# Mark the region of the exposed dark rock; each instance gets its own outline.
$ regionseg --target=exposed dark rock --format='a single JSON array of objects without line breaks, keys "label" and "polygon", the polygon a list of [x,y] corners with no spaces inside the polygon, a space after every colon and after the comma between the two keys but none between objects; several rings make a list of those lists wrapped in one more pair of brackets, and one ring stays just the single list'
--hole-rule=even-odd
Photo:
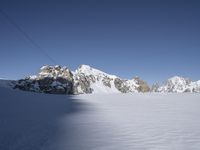
[{"label": "exposed dark rock", "polygon": [[110,87],[111,89],[111,85],[110,81],[112,80],[114,80],[108,77],[104,77],[102,81],[104,85]]},{"label": "exposed dark rock", "polygon": [[159,85],[160,84],[157,83],[153,84],[151,88],[151,92],[158,92],[159,86]]},{"label": "exposed dark rock", "polygon": [[125,84],[125,80],[122,80],[118,78],[117,77],[114,81],[115,86],[119,91],[123,93],[127,93],[129,91],[129,87]]},{"label": "exposed dark rock", "polygon": [[188,93],[191,92],[191,89],[188,88],[184,90],[184,93]]},{"label": "exposed dark rock", "polygon": [[[74,88],[74,92],[75,94],[86,93],[92,93],[93,89],[91,88],[90,87],[90,78],[92,82],[94,82],[96,81],[92,79],[95,79],[91,76],[86,76],[83,74],[79,74],[79,75],[75,77],[76,83],[75,81]],[[79,89],[80,87],[81,91],[77,89]]]},{"label": "exposed dark rock", "polygon": [[[138,78],[139,79],[131,80],[123,80],[113,75],[110,75],[86,65],[83,65],[76,70],[76,71],[72,73],[68,68],[57,65],[58,66],[43,66],[40,70],[40,71],[37,75],[28,77],[24,79],[17,81],[17,82],[14,88],[17,88],[26,91],[30,91],[46,93],[57,94],[74,94],[89,93],[93,93],[94,90],[95,92],[95,88],[102,90],[106,92],[108,91],[106,90],[116,92],[117,90],[123,93],[134,92],[148,92],[149,90],[148,85],[143,81]],[[99,86],[103,86],[104,87],[99,87]]]},{"label": "exposed dark rock", "polygon": [[53,66],[46,66],[41,68],[39,73],[38,76],[34,77],[35,78],[28,77],[17,82],[14,88],[17,88],[26,91],[30,91],[47,93],[54,94],[73,94],[73,84],[74,80],[73,79],[73,75],[70,70],[66,68],[62,68],[59,66],[51,67]]},{"label": "exposed dark rock", "polygon": [[135,82],[139,85],[137,89],[138,89],[138,92],[149,92],[150,90],[150,88],[146,82],[142,80],[138,77],[136,77],[133,79],[137,81]]}]

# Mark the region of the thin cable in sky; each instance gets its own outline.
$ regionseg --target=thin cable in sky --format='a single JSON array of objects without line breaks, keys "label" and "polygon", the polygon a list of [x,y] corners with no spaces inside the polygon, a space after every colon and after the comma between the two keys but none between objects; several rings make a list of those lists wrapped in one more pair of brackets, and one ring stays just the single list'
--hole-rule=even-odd
[{"label": "thin cable in sky", "polygon": [[22,33],[20,34],[23,34],[26,39],[34,46],[38,49],[37,50],[41,52],[45,56],[54,64],[56,64],[56,62],[43,48],[33,40],[33,38],[22,29],[9,15],[4,11],[0,8],[0,12],[9,22],[11,24],[20,32]]}]

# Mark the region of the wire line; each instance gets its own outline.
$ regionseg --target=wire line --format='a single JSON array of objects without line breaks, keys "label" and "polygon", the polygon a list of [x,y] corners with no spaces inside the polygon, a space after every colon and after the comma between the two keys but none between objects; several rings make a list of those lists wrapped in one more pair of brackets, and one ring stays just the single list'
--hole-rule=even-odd
[{"label": "wire line", "polygon": [[32,37],[19,26],[7,13],[0,8],[0,12],[9,22],[11,24],[20,32],[22,33],[20,34],[23,34],[26,39],[34,46],[36,47],[38,51],[39,51],[49,59],[54,65],[57,64],[55,60],[44,50],[41,46],[34,41]]}]

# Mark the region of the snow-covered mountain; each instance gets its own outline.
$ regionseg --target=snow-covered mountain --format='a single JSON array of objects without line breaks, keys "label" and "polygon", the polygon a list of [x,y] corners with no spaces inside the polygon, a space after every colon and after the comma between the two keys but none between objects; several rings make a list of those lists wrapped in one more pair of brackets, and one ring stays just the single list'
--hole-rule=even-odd
[{"label": "snow-covered mountain", "polygon": [[138,77],[129,80],[125,79],[121,79],[120,77],[106,73],[97,69],[91,67],[87,65],[81,65],[74,71],[72,71],[66,67],[62,67],[58,65],[54,66],[45,66],[41,67],[39,73],[36,75],[29,76],[23,79],[16,81],[11,81],[1,80],[0,86],[9,87],[13,87],[20,90],[37,92],[57,94],[68,94],[101,93],[129,93],[148,92],[152,92],[169,93],[167,92],[176,93],[190,92],[193,93],[200,93],[200,80],[194,82],[186,78],[175,76],[165,81],[163,85],[154,84],[150,89],[146,82],[145,82]]},{"label": "snow-covered mountain", "polygon": [[118,76],[110,75],[108,74],[99,70],[93,68],[87,65],[82,65],[78,67],[73,74],[74,74],[74,79],[75,93],[102,93],[100,92],[109,93],[111,92],[116,93],[120,91],[115,87],[114,82],[117,77]]},{"label": "snow-covered mountain", "polygon": [[63,67],[63,68],[57,65],[55,66],[44,66],[40,68],[40,72],[36,75],[29,76],[24,79],[19,80],[14,88],[20,89],[26,91],[41,92],[45,93],[64,94],[73,94],[73,75],[71,71],[66,67]]},{"label": "snow-covered mountain", "polygon": [[154,86],[153,91],[156,92],[160,92],[164,93],[168,92],[177,93],[190,92],[194,92],[199,93],[200,91],[200,80],[194,82],[186,78],[181,77],[177,76],[175,76],[173,77],[168,79],[163,85],[159,86]]},{"label": "snow-covered mountain", "polygon": [[141,92],[146,92],[150,90],[150,89],[146,83],[137,77],[133,79],[129,80],[122,79],[114,75],[111,75],[97,69],[91,67],[87,65],[82,65],[77,68],[74,72],[70,71],[67,67],[62,67],[57,65],[55,66],[45,66],[41,67],[40,72],[36,75],[30,76],[24,79],[18,81],[15,87],[16,88],[27,91],[42,92],[46,93],[67,94],[71,94],[94,93],[118,93]]}]

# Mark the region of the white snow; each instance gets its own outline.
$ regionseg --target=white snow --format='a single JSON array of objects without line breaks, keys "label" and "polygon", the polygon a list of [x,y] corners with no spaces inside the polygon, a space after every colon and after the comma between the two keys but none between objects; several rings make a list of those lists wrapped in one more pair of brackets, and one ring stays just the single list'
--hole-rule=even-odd
[{"label": "white snow", "polygon": [[111,78],[117,78],[117,76],[108,74],[104,72],[97,69],[93,68],[88,65],[81,65],[76,71],[75,69],[75,73],[83,73],[88,76],[90,75],[99,76],[103,76],[103,77],[107,76]]},{"label": "white snow", "polygon": [[48,68],[50,66],[46,65],[44,67],[43,65],[40,69],[40,70],[44,70]]},{"label": "white snow", "polygon": [[190,89],[196,89],[197,92],[200,92],[200,80],[199,80],[195,82],[191,82],[190,87]]},{"label": "white snow", "polygon": [[200,83],[199,81],[195,81],[193,82],[186,78],[181,77],[177,76],[173,76],[175,77],[170,78],[162,85],[158,88],[158,92],[162,92],[163,93],[167,92],[182,93],[186,91],[189,92],[200,92]]},{"label": "white snow", "polygon": [[183,94],[155,93],[150,93],[142,94],[138,93],[128,94],[97,94],[73,96],[40,94],[36,93],[11,90],[0,87],[0,149],[5,150],[16,150],[20,149],[27,150],[34,150],[38,149],[47,150],[199,150],[200,144],[200,94],[182,93]]},{"label": "white snow", "polygon": [[137,82],[133,79],[131,80],[127,80],[126,83],[130,88],[132,92],[134,92],[138,93],[137,89],[136,89],[139,85],[135,83]]},{"label": "white snow", "polygon": [[[91,67],[87,65],[81,65],[78,69],[73,72],[75,76],[75,77],[80,78],[76,75],[81,74],[85,74],[83,75],[88,76],[92,75],[95,79],[95,83],[91,82],[90,81],[91,87],[93,90],[92,94],[93,93],[120,93],[119,90],[117,90],[114,84],[114,79],[118,77],[117,76],[108,74],[97,69]],[[110,80],[111,87],[106,86],[104,85],[102,79],[103,81],[104,77],[107,77],[113,80],[111,82]],[[82,91],[78,86],[78,90],[81,94]]]},{"label": "white snow", "polygon": [[93,94],[98,93],[120,93],[120,91],[116,89],[114,85],[114,81],[111,81],[111,87],[105,86],[102,81],[96,81],[95,83],[91,83],[91,88],[95,90],[92,92]]},{"label": "white snow", "polygon": [[34,80],[37,79],[37,75],[33,75],[29,76],[30,80]]},{"label": "white snow", "polygon": [[[116,78],[120,78],[114,75],[111,75],[97,69],[91,67],[87,65],[82,65],[74,72],[73,73],[75,76],[75,78],[79,78],[78,75],[82,74],[86,76],[93,76],[95,78],[95,82],[90,82],[91,86],[91,87],[93,90],[92,94],[93,93],[121,93],[115,86],[114,81]],[[130,80],[125,80],[127,81],[123,83],[127,86],[130,87],[130,92],[138,92],[136,88],[139,86],[134,79]],[[111,87],[107,86],[103,84],[103,79],[106,77],[112,80],[110,82]],[[78,90],[81,94],[82,91],[79,87]]]}]

